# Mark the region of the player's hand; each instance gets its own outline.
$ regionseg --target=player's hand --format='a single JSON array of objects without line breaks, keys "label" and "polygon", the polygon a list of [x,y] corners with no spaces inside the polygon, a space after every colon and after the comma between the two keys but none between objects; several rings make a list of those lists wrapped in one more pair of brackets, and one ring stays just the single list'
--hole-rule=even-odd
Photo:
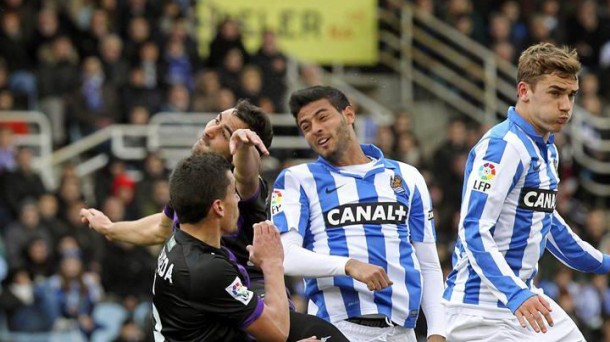
[{"label": "player's hand", "polygon": [[249,129],[238,129],[233,132],[230,139],[229,146],[231,155],[234,155],[240,148],[254,146],[264,155],[269,155],[269,152],[260,137],[253,131]]},{"label": "player's hand", "polygon": [[372,291],[381,290],[393,284],[384,269],[380,266],[368,264],[351,258],[346,264],[345,268],[346,274],[359,281],[366,284],[369,290]]},{"label": "player's hand", "polygon": [[430,335],[432,336],[428,337],[427,342],[445,342],[446,340],[446,338],[440,335]]},{"label": "player's hand", "polygon": [[98,210],[90,208],[81,208],[80,213],[81,221],[89,226],[89,228],[93,229],[97,232],[107,237],[107,235],[110,230],[113,223],[104,213]]},{"label": "player's hand", "polygon": [[554,323],[550,313],[552,310],[550,304],[540,295],[529,297],[515,312],[515,314],[523,328],[526,328],[528,322],[536,333],[541,332],[546,334],[547,330],[544,320],[545,318],[548,324],[551,328],[554,324]]},{"label": "player's hand", "polygon": [[278,264],[282,266],[284,257],[284,253],[279,233],[274,224],[270,221],[263,221],[253,225],[254,232],[253,243],[252,245],[247,246],[250,261],[262,269],[265,266],[269,264],[274,265]]}]

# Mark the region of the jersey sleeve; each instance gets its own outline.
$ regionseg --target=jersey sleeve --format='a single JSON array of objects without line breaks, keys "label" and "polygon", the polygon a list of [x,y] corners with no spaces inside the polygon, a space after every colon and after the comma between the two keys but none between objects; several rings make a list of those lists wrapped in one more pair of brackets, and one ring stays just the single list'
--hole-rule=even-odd
[{"label": "jersey sleeve", "polygon": [[259,177],[259,187],[255,194],[249,198],[241,199],[238,205],[241,213],[247,213],[252,219],[253,223],[257,223],[263,221],[267,219],[267,208],[268,186],[267,182],[263,178]]},{"label": "jersey sleeve", "polygon": [[411,233],[410,237],[412,242],[436,242],[436,234],[433,215],[432,201],[426,184],[424,179],[420,172],[414,169],[414,185],[411,198],[411,206],[408,219],[409,226]]},{"label": "jersey sleeve", "polygon": [[262,313],[264,305],[263,300],[254,294],[242,281],[237,270],[228,262],[220,258],[217,258],[212,261],[201,266],[201,269],[192,272],[190,291],[193,303],[198,310],[217,316],[243,329],[247,327],[259,318]]},{"label": "jersey sleeve", "polygon": [[513,312],[528,298],[534,295],[528,288],[524,281],[517,277],[499,250],[492,233],[507,197],[523,173],[524,167],[517,149],[501,139],[490,138],[481,142],[470,152],[466,168],[466,178],[463,191],[463,199],[461,209],[461,219],[458,231],[471,266],[496,297]]},{"label": "jersey sleeve", "polygon": [[290,230],[295,230],[304,237],[309,224],[309,201],[301,184],[298,179],[290,169],[286,169],[281,172],[275,182],[271,197],[270,208],[271,219],[280,232],[284,233]]},{"label": "jersey sleeve", "polygon": [[572,268],[583,272],[603,274],[610,272],[610,257],[604,254],[589,244],[578,237],[565,222],[561,216],[555,211],[553,215],[553,221],[548,238],[547,249],[564,264]]}]

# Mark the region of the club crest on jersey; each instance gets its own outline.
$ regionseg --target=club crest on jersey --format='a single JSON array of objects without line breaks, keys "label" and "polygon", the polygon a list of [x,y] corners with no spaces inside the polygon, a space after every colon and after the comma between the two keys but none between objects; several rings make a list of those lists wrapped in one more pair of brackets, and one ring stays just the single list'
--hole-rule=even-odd
[{"label": "club crest on jersey", "polygon": [[402,178],[398,175],[396,175],[392,178],[391,183],[391,187],[395,193],[399,194],[405,192],[405,190],[402,185],[403,185],[403,183]]},{"label": "club crest on jersey", "polygon": [[239,277],[236,277],[234,281],[228,286],[225,289],[232,297],[246,305],[249,303],[253,296],[253,292],[243,285]]},{"label": "club crest on jersey", "polygon": [[477,171],[478,178],[474,180],[473,186],[473,190],[483,192],[487,192],[492,186],[492,184],[497,172],[497,167],[494,163],[486,162],[480,166]]},{"label": "club crest on jersey", "polygon": [[284,194],[284,190],[278,189],[274,189],[272,193],[271,199],[270,206],[271,215],[275,215],[279,213],[283,210],[282,205]]},{"label": "club crest on jersey", "polygon": [[523,188],[520,195],[519,204],[519,208],[528,209],[528,210],[546,212],[551,213],[554,211],[556,204],[556,191],[547,189],[527,188]]}]

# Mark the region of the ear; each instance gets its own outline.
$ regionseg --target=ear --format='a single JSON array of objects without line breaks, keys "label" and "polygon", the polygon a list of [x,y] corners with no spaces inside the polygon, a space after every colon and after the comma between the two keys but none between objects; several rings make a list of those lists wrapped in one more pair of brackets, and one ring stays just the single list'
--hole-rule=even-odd
[{"label": "ear", "polygon": [[520,81],[517,86],[518,100],[522,102],[529,102],[529,100],[531,89],[530,85],[525,82],[521,81]]},{"label": "ear", "polygon": [[342,113],[346,119],[348,124],[351,125],[355,122],[355,117],[356,115],[354,110],[352,106],[348,106],[343,109]]},{"label": "ear", "polygon": [[225,213],[224,203],[219,199],[216,199],[212,204],[211,209],[210,207],[210,212],[219,217],[224,217]]}]

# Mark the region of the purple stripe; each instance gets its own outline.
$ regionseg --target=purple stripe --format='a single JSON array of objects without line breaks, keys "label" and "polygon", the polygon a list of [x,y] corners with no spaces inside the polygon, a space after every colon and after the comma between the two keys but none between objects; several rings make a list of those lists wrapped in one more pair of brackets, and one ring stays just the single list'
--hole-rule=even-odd
[{"label": "purple stripe", "polygon": [[[257,199],[260,194],[261,188],[262,188],[260,180],[259,181],[259,185],[257,190],[254,195],[253,194],[250,198],[243,200],[245,199],[241,199],[240,201],[240,203],[248,203],[253,202]],[[241,198],[241,196],[239,197]]]},{"label": "purple stripe", "polygon": [[264,308],[264,304],[263,301],[261,297],[256,297],[257,300],[257,304],[255,309],[244,321],[240,326],[241,330],[246,328],[259,318],[262,314]]},{"label": "purple stripe", "polygon": [[244,278],[244,282],[246,287],[250,287],[250,280],[249,275],[245,268],[240,264],[237,261],[237,259],[233,252],[227,248],[223,246],[221,248],[228,253],[229,257],[229,261],[236,266],[243,277]]},{"label": "purple stripe", "polygon": [[174,217],[174,212],[173,208],[172,208],[167,204],[166,204],[163,209],[163,213],[166,214],[164,215],[170,219],[173,219]]}]

